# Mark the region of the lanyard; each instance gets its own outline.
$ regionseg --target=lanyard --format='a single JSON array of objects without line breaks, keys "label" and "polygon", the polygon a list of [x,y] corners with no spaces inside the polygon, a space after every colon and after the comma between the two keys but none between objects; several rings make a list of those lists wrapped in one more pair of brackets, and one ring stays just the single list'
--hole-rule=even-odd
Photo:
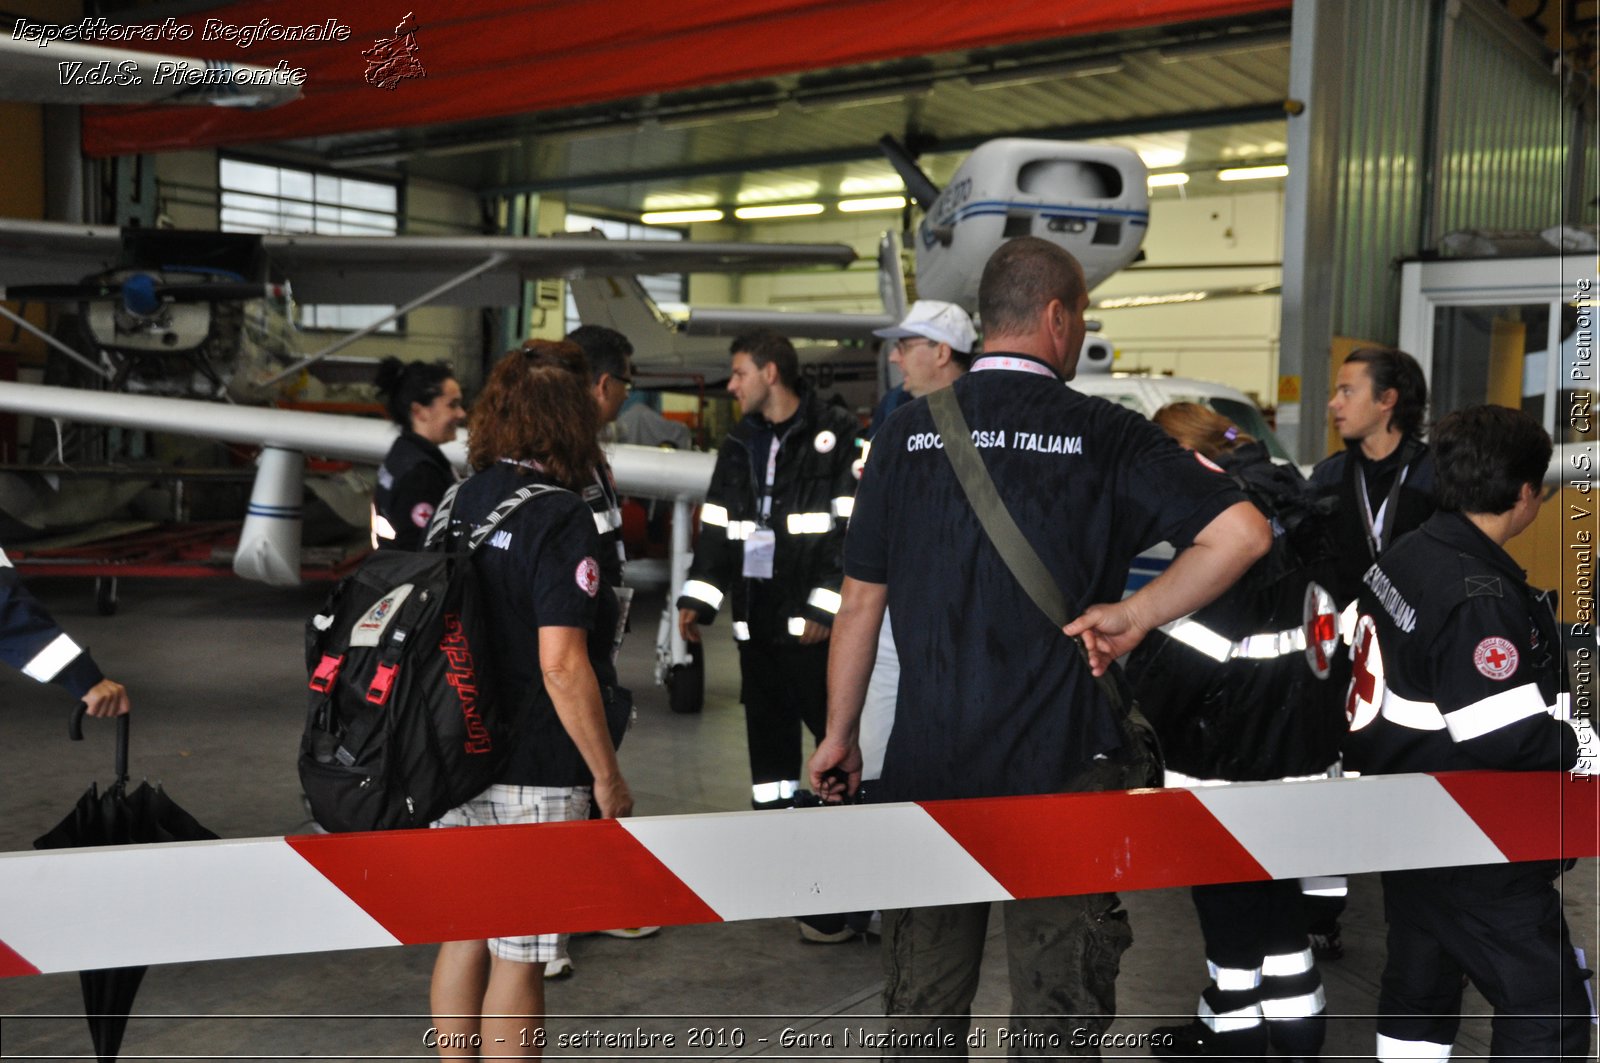
[{"label": "lanyard", "polygon": [[970,372],[999,369],[1026,372],[1055,379],[1058,375],[1047,366],[1033,360],[1005,355],[988,355],[977,360],[970,368]]},{"label": "lanyard", "polygon": [[760,514],[763,525],[770,517],[772,498],[772,486],[775,481],[777,465],[777,459],[781,444],[781,439],[775,431],[770,446],[766,469],[766,474],[762,487],[760,507]]},{"label": "lanyard", "polygon": [[1394,482],[1385,500],[1374,514],[1372,510],[1366,482],[1365,471],[1358,462],[1355,470],[1356,486],[1367,542],[1372,559],[1376,560],[1386,548],[1391,537],[1388,533],[1392,525],[1391,519],[1397,506],[1400,490],[1410,470],[1410,465],[1404,464],[1397,470]]}]

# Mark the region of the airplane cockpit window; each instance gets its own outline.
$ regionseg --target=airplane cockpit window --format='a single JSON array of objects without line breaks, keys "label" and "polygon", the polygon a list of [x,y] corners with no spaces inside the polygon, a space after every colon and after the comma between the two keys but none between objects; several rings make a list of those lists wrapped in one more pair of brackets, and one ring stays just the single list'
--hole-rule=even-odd
[{"label": "airplane cockpit window", "polygon": [[[394,236],[399,230],[399,188],[395,184],[352,178],[340,175],[223,157],[219,159],[220,227],[224,232],[372,236]],[[303,328],[356,330],[393,313],[394,305],[297,304],[298,325]],[[378,331],[398,332],[398,322],[387,322]]]}]

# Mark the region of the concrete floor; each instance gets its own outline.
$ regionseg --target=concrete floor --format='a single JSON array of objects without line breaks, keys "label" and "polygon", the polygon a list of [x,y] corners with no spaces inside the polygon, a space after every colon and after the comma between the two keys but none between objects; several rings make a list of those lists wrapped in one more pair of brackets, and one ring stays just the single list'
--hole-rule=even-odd
[{"label": "concrete floor", "polygon": [[[275,836],[307,830],[293,764],[304,707],[301,624],[322,600],[323,589],[275,590],[242,583],[125,582],[119,616],[98,618],[86,582],[39,580],[34,590],[134,697],[132,776],[161,781],[176,800],[223,837]],[[589,935],[573,941],[574,978],[549,985],[549,1037],[641,1029],[675,1036],[674,1046],[624,1051],[584,1048],[549,1051],[546,1058],[872,1058],[843,1040],[846,1029],[876,1030],[881,977],[875,940],[828,947],[803,944],[787,919],[669,929],[639,942]],[[427,993],[433,946],[160,966],[147,974],[122,1051],[127,1059],[426,1059]],[[623,651],[623,679],[637,694],[641,714],[620,755],[641,815],[730,811],[748,807],[742,713],[737,702],[737,661],[725,624],[709,629],[707,706],[699,716],[674,716],[651,681],[653,621],[661,599],[644,597],[635,605],[638,630]],[[90,780],[112,775],[112,728],[90,721],[88,742],[66,741],[67,698],[6,671],[0,685],[0,852],[25,849],[69,809]],[[1187,1019],[1206,976],[1199,937],[1185,890],[1125,894],[1137,941],[1124,958],[1116,1033]],[[1383,931],[1376,878],[1357,877],[1345,921],[1346,958],[1323,966],[1331,1024],[1327,1056],[1370,1056]],[[83,1059],[90,1050],[76,977],[55,975],[0,981],[0,1058]],[[973,1055],[999,1056],[995,1031],[1009,1010],[1002,945],[993,928],[975,1010],[989,1047]],[[1576,940],[1597,956],[1597,867],[1587,860],[1564,879],[1567,912]],[[1457,1057],[1484,1056],[1489,1042],[1483,1002],[1470,992]],[[816,1037],[811,1046],[784,1043],[784,1030]],[[704,1047],[689,1044],[692,1030],[709,1031]],[[106,904],[116,904],[116,883],[106,883]],[[1144,1056],[1135,1048],[1105,1055]]]}]

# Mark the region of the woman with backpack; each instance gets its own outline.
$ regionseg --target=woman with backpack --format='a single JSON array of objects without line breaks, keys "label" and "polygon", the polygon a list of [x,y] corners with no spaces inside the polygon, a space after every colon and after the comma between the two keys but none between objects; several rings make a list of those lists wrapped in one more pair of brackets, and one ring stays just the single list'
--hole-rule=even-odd
[{"label": "woman with backpack", "polygon": [[380,362],[376,382],[390,418],[402,429],[380,467],[372,508],[372,546],[376,549],[420,550],[423,536],[444,493],[455,481],[454,471],[439,446],[454,439],[458,428],[465,420],[461,388],[449,366],[440,363],[404,362],[391,356]]},{"label": "woman with backpack", "polygon": [[[508,496],[529,486],[546,488],[511,511],[473,556],[493,629],[491,665],[497,689],[514,710],[511,746],[499,783],[441,818],[434,826],[551,822],[586,819],[591,799],[607,819],[629,816],[633,801],[614,754],[631,713],[631,698],[617,684],[611,654],[618,614],[615,596],[600,577],[598,531],[581,493],[599,462],[598,417],[581,349],[569,342],[530,341],[505,356],[494,369],[472,413],[469,458],[474,474],[459,487],[452,503],[447,534],[464,539]],[[434,970],[431,999],[441,1055],[478,1055],[473,1044],[494,1045],[496,1053],[538,1055],[543,1041],[544,965],[558,955],[561,935],[546,934],[442,944]]]},{"label": "woman with backpack", "polygon": [[[1326,775],[1339,759],[1348,671],[1338,644],[1336,609],[1329,593],[1334,558],[1327,523],[1305,481],[1293,466],[1273,464],[1266,448],[1212,409],[1195,403],[1170,403],[1153,420],[1202,463],[1233,479],[1273,526],[1273,546],[1231,589],[1210,605],[1153,633],[1131,654],[1126,672],[1163,748],[1167,786],[1201,786]],[[1204,938],[1210,983],[1201,995],[1194,1022],[1155,1029],[1152,1050],[1163,1058],[1263,1056],[1270,1047],[1292,1060],[1318,1057],[1327,1025],[1322,984],[1310,950],[1298,880],[1196,886],[1191,891]]]}]

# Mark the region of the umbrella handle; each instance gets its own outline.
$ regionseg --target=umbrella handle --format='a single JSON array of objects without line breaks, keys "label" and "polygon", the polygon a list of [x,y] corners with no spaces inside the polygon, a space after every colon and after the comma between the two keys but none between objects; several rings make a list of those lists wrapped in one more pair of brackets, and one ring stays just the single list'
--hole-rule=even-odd
[{"label": "umbrella handle", "polygon": [[[116,781],[124,784],[128,778],[128,763],[130,714],[125,713],[117,717],[117,742],[115,760]],[[83,720],[87,710],[87,704],[80,700],[69,720],[69,738],[73,741],[83,741]]]}]

